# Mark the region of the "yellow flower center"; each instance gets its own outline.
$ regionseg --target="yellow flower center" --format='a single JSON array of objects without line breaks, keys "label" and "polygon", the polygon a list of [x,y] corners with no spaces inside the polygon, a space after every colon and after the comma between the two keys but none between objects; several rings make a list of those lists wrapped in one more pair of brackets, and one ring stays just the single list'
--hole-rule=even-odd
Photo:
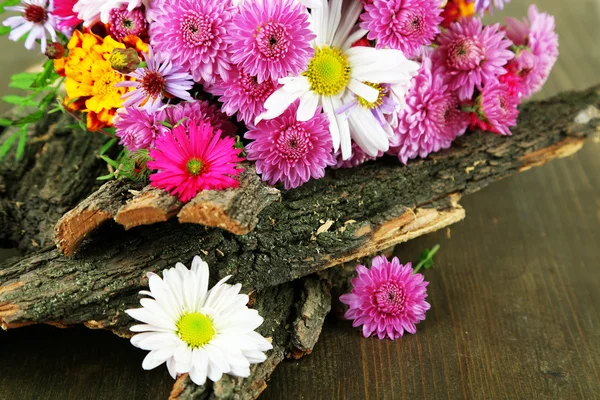
[{"label": "yellow flower center", "polygon": [[379,91],[378,99],[373,102],[370,102],[363,98],[357,95],[357,100],[359,104],[368,109],[373,109],[382,105],[385,94],[384,90],[382,86],[378,84],[367,82],[362,82],[365,84]]},{"label": "yellow flower center", "polygon": [[107,70],[101,77],[94,82],[94,93],[101,95],[105,95],[119,92],[118,89],[114,85],[119,82],[123,81],[122,75],[117,72],[113,70]]},{"label": "yellow flower center", "polygon": [[188,161],[186,166],[187,166],[188,171],[191,175],[196,176],[200,175],[203,172],[204,166],[203,162],[201,160],[194,158],[193,158]]},{"label": "yellow flower center", "polygon": [[334,48],[325,45],[316,49],[315,55],[310,61],[307,70],[302,74],[308,78],[311,90],[321,95],[328,96],[332,96],[341,92],[348,84],[350,77],[350,68],[347,56],[344,55],[341,50]]},{"label": "yellow flower center", "polygon": [[178,336],[188,345],[193,348],[201,347],[207,344],[214,337],[215,333],[213,322],[207,315],[200,313],[189,313],[182,316],[180,320],[176,324]]}]

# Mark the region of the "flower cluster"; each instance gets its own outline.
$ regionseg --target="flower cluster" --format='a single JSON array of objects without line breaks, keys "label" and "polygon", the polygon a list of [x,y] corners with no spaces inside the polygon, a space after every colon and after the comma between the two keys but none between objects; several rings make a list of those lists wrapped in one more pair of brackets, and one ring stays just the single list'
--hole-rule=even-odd
[{"label": "flower cluster", "polygon": [[469,127],[508,136],[516,122],[520,102],[541,89],[559,54],[553,18],[531,6],[527,20],[508,19],[506,26],[482,24],[483,13],[502,9],[506,0],[138,0],[23,0],[20,6],[8,8],[21,14],[3,22],[12,29],[9,38],[16,41],[26,35],[25,46],[32,49],[38,40],[42,50],[53,60],[56,71],[66,79],[65,109],[85,120],[88,129],[115,135],[129,157],[143,153],[149,157],[150,183],[188,201],[201,190],[234,187],[244,153],[265,182],[290,189],[324,176],[327,168],[353,167],[386,154],[396,156],[403,163],[449,147]]}]

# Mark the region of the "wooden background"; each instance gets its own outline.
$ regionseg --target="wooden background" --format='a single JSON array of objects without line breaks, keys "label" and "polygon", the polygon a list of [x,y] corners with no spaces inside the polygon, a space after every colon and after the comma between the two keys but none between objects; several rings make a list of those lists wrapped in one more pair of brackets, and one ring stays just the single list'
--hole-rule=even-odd
[{"label": "wooden background", "polygon": [[[449,229],[400,245],[394,253],[404,262],[416,260],[422,249],[440,243],[442,247],[434,268],[425,273],[429,286],[429,298],[432,308],[416,333],[393,342],[362,338],[349,322],[329,318],[313,354],[298,361],[288,361],[277,368],[262,399],[342,399],[467,398],[471,399],[600,398],[600,174],[600,144],[590,143],[577,155],[510,178],[462,200],[468,219]],[[140,368],[144,353],[109,333],[81,328],[62,330],[50,327],[32,327],[0,333],[0,399],[165,399],[173,383],[163,367],[147,373]],[[600,81],[600,0],[543,0],[538,7],[556,15],[562,55],[540,98],[568,89],[582,89]],[[0,60],[2,89],[6,86],[8,75],[25,65],[14,52],[20,45],[3,40]],[[498,21],[506,15],[525,15],[527,0],[513,0],[505,12],[495,14]],[[30,52],[22,60],[33,60]]]}]

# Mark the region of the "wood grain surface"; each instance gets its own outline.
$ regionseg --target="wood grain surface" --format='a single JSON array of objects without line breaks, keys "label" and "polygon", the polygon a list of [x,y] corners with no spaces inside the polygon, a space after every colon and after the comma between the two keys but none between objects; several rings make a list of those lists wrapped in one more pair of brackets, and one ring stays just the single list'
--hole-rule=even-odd
[{"label": "wood grain surface", "polygon": [[[600,144],[588,144],[581,152],[568,159],[556,161],[495,184],[462,200],[467,220],[447,230],[419,238],[398,247],[395,252],[403,261],[415,261],[424,247],[442,244],[434,269],[425,272],[429,285],[429,300],[432,305],[426,320],[418,326],[418,333],[393,342],[362,338],[349,322],[330,317],[313,353],[298,361],[287,361],[276,370],[262,399],[440,399],[599,399],[600,391]],[[140,368],[144,353],[109,333],[81,328],[63,330],[52,327],[37,326],[0,333],[0,399],[166,399],[173,383],[164,367],[147,373]],[[539,99],[567,89],[582,89],[600,81],[599,0],[544,0],[539,7],[556,15],[562,54],[550,79]],[[505,15],[524,16],[528,0],[513,0],[505,12],[495,14],[496,21]],[[3,37],[2,49],[10,46]]]}]

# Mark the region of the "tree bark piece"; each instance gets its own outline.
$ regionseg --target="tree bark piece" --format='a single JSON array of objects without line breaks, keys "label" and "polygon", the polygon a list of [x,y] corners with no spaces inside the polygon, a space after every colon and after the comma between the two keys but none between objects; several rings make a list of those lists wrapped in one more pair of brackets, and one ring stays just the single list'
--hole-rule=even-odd
[{"label": "tree bark piece", "polygon": [[462,219],[464,212],[456,202],[459,196],[479,190],[494,181],[554,157],[570,153],[574,142],[596,134],[600,119],[587,117],[600,106],[600,97],[596,88],[583,92],[565,93],[547,101],[525,105],[513,138],[475,132],[458,139],[452,149],[402,167],[396,160],[383,159],[352,170],[334,171],[324,179],[311,182],[297,189],[282,192],[282,201],[272,203],[264,209],[254,230],[246,235],[235,235],[219,229],[173,221],[136,228],[135,232],[127,232],[110,225],[100,229],[73,258],[63,258],[56,249],[49,249],[0,266],[0,320],[5,327],[47,322],[67,324],[84,323],[90,326],[111,328],[118,331],[127,327],[130,322],[122,312],[132,295],[145,285],[145,273],[171,267],[176,261],[189,262],[198,253],[211,265],[214,279],[232,274],[234,281],[242,283],[247,291],[260,290],[287,282],[342,263],[383,250],[397,243],[440,228]]},{"label": "tree bark piece", "polygon": [[117,213],[114,217],[115,222],[121,225],[126,229],[130,229],[137,226],[146,225],[166,221],[177,214],[183,205],[177,198],[162,190],[147,186],[124,205],[120,207]]}]

